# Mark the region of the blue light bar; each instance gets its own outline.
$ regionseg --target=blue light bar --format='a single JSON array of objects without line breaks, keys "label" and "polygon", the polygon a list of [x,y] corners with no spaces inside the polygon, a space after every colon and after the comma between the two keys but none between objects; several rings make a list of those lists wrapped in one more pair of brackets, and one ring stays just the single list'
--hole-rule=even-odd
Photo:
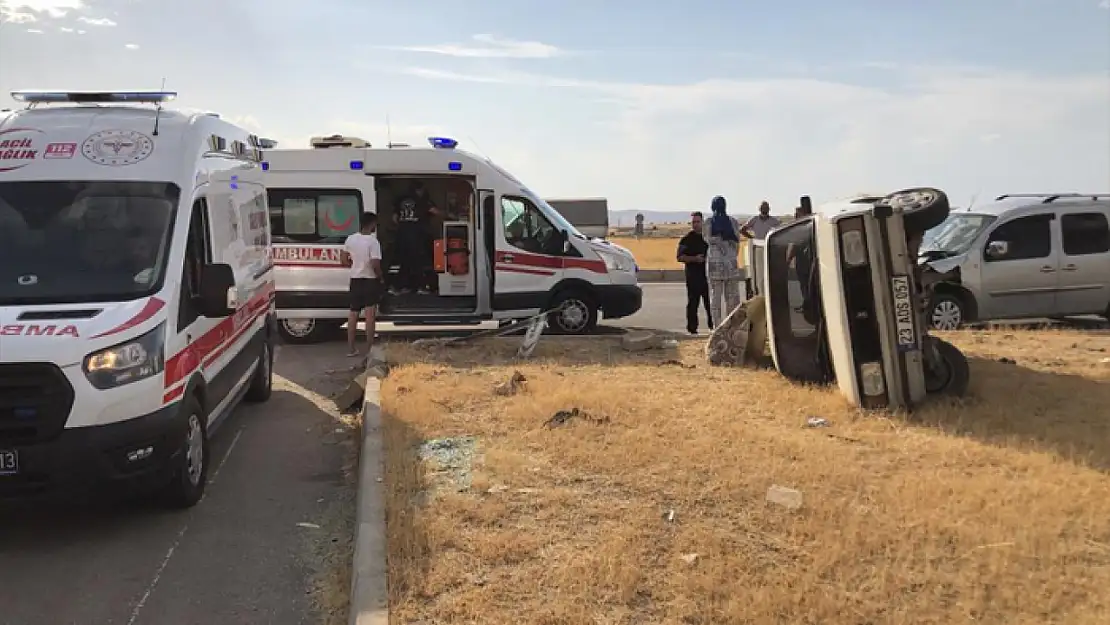
[{"label": "blue light bar", "polygon": [[268,171],[269,167],[269,163],[265,161],[261,162],[261,169],[264,171]]},{"label": "blue light bar", "polygon": [[90,91],[52,91],[19,90],[10,92],[11,97],[17,101],[31,104],[48,103],[148,103],[159,104],[173,100],[178,96],[177,92],[159,91],[94,92]]},{"label": "blue light bar", "polygon": [[462,163],[453,161],[448,163],[448,167],[449,171],[462,171]]},{"label": "blue light bar", "polygon": [[351,170],[363,170],[364,165],[363,161],[357,160],[352,160],[349,164]]},{"label": "blue light bar", "polygon": [[457,147],[458,143],[456,140],[444,137],[428,137],[428,141],[433,148],[442,149],[453,149]]}]

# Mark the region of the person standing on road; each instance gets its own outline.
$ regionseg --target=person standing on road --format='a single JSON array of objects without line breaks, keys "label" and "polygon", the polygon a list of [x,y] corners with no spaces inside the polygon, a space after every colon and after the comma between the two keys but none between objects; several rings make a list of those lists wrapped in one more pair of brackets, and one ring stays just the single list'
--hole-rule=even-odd
[{"label": "person standing on road", "polygon": [[341,256],[341,263],[350,269],[348,326],[347,331],[349,357],[361,356],[356,347],[356,334],[358,321],[361,312],[365,318],[367,341],[367,354],[372,347],[376,329],[376,310],[382,295],[382,252],[380,243],[376,234],[377,224],[377,215],[373,213],[362,213],[360,217],[360,231],[347,237]]},{"label": "person standing on road", "polygon": [[726,200],[721,196],[715,196],[711,203],[712,215],[708,223],[703,226],[703,233],[708,245],[706,263],[710,302],[710,316],[718,324],[741,304],[740,289],[740,273],[738,264],[740,227],[736,219],[726,213]]},{"label": "person standing on road", "polygon": [[781,220],[770,215],[769,202],[763,201],[759,208],[759,214],[750,218],[740,229],[741,234],[750,239],[763,240],[771,229],[775,228],[781,225]]},{"label": "person standing on road", "polygon": [[703,214],[699,211],[691,213],[691,230],[679,241],[677,251],[677,260],[685,265],[685,282],[687,295],[686,318],[686,327],[689,334],[696,335],[698,328],[698,309],[700,304],[704,307],[707,317],[707,326],[711,331],[713,327],[713,316],[710,309],[709,288],[706,270],[706,255],[709,247],[702,233],[704,223]]}]

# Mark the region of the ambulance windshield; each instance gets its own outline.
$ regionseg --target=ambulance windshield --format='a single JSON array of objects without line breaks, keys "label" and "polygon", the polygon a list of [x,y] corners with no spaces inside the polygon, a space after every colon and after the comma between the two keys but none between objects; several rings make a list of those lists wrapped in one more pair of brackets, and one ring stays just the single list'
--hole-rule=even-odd
[{"label": "ambulance windshield", "polygon": [[180,192],[176,186],[168,183],[85,181],[36,181],[32,182],[0,182],[0,305],[29,304],[54,304],[135,299],[152,294],[161,287],[174,212]]}]

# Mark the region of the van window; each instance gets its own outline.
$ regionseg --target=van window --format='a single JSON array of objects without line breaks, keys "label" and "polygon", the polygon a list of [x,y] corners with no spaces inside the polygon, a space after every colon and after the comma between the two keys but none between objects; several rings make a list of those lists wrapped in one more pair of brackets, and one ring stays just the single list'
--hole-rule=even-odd
[{"label": "van window", "polygon": [[1105,215],[1101,213],[1064,214],[1061,219],[1061,225],[1064,254],[1074,256],[1104,253],[1110,251],[1110,226]]},{"label": "van window", "polygon": [[993,231],[989,237],[988,243],[995,241],[1007,241],[1009,250],[1005,258],[988,258],[984,255],[984,262],[1002,262],[1016,260],[1047,258],[1051,253],[1051,231],[1050,226],[1054,214],[1040,214],[1015,219],[1003,224]]},{"label": "van window", "polygon": [[501,201],[503,230],[506,242],[513,246],[526,251],[543,254],[551,254],[553,249],[562,249],[555,241],[561,241],[553,224],[531,201],[523,198],[503,196]]},{"label": "van window", "polygon": [[200,295],[200,279],[201,267],[211,261],[211,244],[208,225],[207,204],[205,198],[199,198],[193,203],[190,219],[190,224],[186,242],[185,257],[182,270],[181,293],[177,324],[178,331],[182,331],[201,315],[195,301]]},{"label": "van window", "polygon": [[359,216],[363,210],[363,198],[358,190],[272,188],[267,190],[272,242],[277,243],[324,243],[339,244],[359,229]]},{"label": "van window", "polygon": [[151,295],[161,289],[180,190],[175,184],[156,182],[73,181],[0,182],[0,305],[29,304],[63,304],[83,302],[132,300]]}]

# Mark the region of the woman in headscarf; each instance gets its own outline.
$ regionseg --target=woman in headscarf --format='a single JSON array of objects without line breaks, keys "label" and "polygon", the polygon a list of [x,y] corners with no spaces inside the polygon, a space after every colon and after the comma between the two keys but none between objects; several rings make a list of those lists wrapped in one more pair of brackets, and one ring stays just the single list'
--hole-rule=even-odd
[{"label": "woman in headscarf", "polygon": [[[741,278],[738,264],[740,223],[726,213],[726,200],[721,196],[715,196],[711,203],[712,217],[703,225],[703,235],[708,244],[706,261],[711,313],[713,319],[719,323],[741,304],[740,287]],[[722,311],[722,300],[725,306]]]}]

